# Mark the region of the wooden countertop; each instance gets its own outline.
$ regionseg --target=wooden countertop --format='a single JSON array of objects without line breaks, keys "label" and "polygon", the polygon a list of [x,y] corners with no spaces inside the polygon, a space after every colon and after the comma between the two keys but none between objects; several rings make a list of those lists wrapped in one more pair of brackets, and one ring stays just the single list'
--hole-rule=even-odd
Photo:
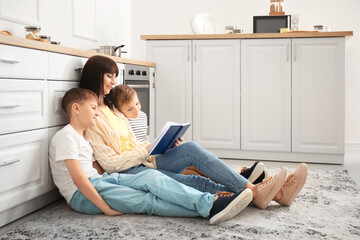
[{"label": "wooden countertop", "polygon": [[254,33],[231,34],[196,34],[174,35],[141,35],[140,39],[147,40],[187,40],[208,39],[256,39],[279,38],[308,38],[331,37],[340,37],[353,36],[353,31],[346,31],[326,32],[304,31],[293,31],[295,32],[279,33],[260,33],[252,34]]},{"label": "wooden countertop", "polygon": [[47,43],[31,40],[13,36],[0,35],[0,44],[3,44],[28,48],[46,51],[76,56],[85,57],[90,57],[94,55],[100,55],[105,56],[114,60],[115,62],[122,63],[132,64],[145,66],[154,67],[157,65],[152,62],[117,57],[98,53],[87,50],[83,50],[66,47],[59,45],[55,45]]}]

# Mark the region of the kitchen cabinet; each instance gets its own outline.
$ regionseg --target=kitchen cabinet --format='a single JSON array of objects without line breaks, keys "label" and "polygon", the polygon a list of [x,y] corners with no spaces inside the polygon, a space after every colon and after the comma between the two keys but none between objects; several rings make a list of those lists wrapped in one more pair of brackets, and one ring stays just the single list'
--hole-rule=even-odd
[{"label": "kitchen cabinet", "polygon": [[193,140],[197,142],[204,147],[212,149],[240,149],[240,41],[236,40],[195,40],[193,43],[193,77],[192,81],[193,85]]},{"label": "kitchen cabinet", "polygon": [[242,103],[241,107],[242,119],[241,150],[255,150],[312,153],[329,153],[340,154],[344,153],[344,38],[312,38],[310,39],[290,39],[242,40],[242,69],[241,73]]},{"label": "kitchen cabinet", "polygon": [[[154,35],[148,41],[148,59],[157,63],[156,81],[156,128],[158,132],[166,120],[174,119],[181,122],[192,122],[192,139],[208,149],[219,157],[241,159],[254,159],[342,164],[344,159],[344,69],[345,64],[344,53],[345,38],[343,36],[298,38],[282,37],[271,39],[262,38],[254,39],[199,39],[186,36],[175,36],[173,40],[163,40],[160,36]],[[189,40],[176,40],[184,37]],[[177,101],[180,95],[182,101]]]},{"label": "kitchen cabinet", "polygon": [[344,65],[345,42],[345,38],[316,38],[314,39],[294,39],[292,46],[292,119],[292,152],[299,152],[322,153],[344,154],[344,120],[345,112],[344,107],[345,91],[344,87],[345,63]]},{"label": "kitchen cabinet", "polygon": [[291,152],[291,39],[247,39],[241,41],[241,57],[242,61],[241,70],[241,150],[249,150],[280,151]]},{"label": "kitchen cabinet", "polygon": [[48,53],[48,79],[54,80],[67,81],[79,81],[81,76],[81,72],[85,63],[86,63],[87,59],[87,58],[72,56],[64,54],[52,53]]},{"label": "kitchen cabinet", "polygon": [[[61,100],[66,91],[71,88],[78,87],[82,69],[90,56],[89,51],[84,51],[17,38],[12,42],[12,37],[8,39],[0,39],[4,44],[0,44],[0,106],[0,223],[0,227],[40,208],[56,200],[61,197],[52,180],[48,159],[48,147],[53,135],[69,122],[61,107]],[[116,80],[116,84],[123,84],[123,76],[124,62],[144,64],[155,65],[141,61],[116,59],[119,70],[119,74]],[[12,46],[13,42],[22,46]],[[154,88],[150,92],[154,98]],[[150,81],[154,82],[154,75]],[[152,74],[155,68],[151,68]],[[74,54],[79,56],[69,55]]]},{"label": "kitchen cabinet", "polygon": [[72,88],[79,87],[79,82],[59,81],[47,81],[48,97],[48,116],[47,125],[48,127],[64,125],[68,123],[68,119],[64,113],[61,104],[62,99],[66,92],[68,90]]},{"label": "kitchen cabinet", "polygon": [[223,148],[240,149],[240,69],[240,42],[235,40],[191,41],[149,41],[148,50],[149,60],[157,62],[155,85],[155,130],[157,134],[168,120],[181,123],[191,122],[192,126],[187,132],[185,136],[186,141],[194,140],[206,147],[213,148]]},{"label": "kitchen cabinet", "polygon": [[41,129],[39,130],[29,131],[25,132],[3,135],[0,136],[0,174],[1,178],[0,193],[0,212],[30,200],[48,191],[49,182],[48,175],[49,170],[48,157],[48,146],[47,129]]},{"label": "kitchen cabinet", "polygon": [[0,119],[0,134],[15,132],[45,127],[46,119],[47,115],[46,102],[45,100],[47,95],[45,81],[8,79],[0,79],[1,90],[0,91],[0,113],[2,117]]},{"label": "kitchen cabinet", "polygon": [[[155,83],[155,133],[158,134],[167,121],[180,122],[178,123],[192,122],[192,48],[191,41],[185,41],[150,41],[147,54],[152,61],[157,63]],[[192,140],[192,128],[190,127],[184,137],[185,140],[190,141]]]},{"label": "kitchen cabinet", "polygon": [[45,52],[21,47],[17,47],[6,45],[0,44],[0,78],[8,78],[31,79],[44,79],[46,74],[46,61]]}]

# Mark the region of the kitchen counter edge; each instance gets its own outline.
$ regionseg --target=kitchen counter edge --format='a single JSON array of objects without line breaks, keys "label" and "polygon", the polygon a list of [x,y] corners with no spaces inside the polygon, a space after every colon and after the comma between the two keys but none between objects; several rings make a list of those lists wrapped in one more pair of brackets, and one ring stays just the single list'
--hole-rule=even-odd
[{"label": "kitchen counter edge", "polygon": [[55,45],[47,43],[31,40],[13,36],[0,35],[0,44],[22,47],[40,50],[57,53],[89,58],[94,55],[101,55],[110,58],[116,62],[121,63],[139,65],[151,67],[155,67],[156,65],[155,63],[146,61],[130,59],[103,54],[98,53],[88,50],[84,50],[76,49],[59,45]]},{"label": "kitchen counter edge", "polygon": [[256,34],[251,33],[231,34],[194,34],[172,35],[142,35],[139,37],[143,40],[187,40],[208,39],[257,39],[280,38],[308,38],[331,37],[342,37],[353,36],[353,31],[343,31],[325,32],[303,31],[297,31],[299,32],[275,33],[254,33]]}]

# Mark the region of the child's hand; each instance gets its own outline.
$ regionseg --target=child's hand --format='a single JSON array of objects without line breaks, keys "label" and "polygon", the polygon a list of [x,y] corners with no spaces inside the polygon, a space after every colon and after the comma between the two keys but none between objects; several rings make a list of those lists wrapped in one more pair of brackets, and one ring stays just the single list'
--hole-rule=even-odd
[{"label": "child's hand", "polygon": [[174,144],[174,147],[180,146],[184,140],[184,139],[180,137]]},{"label": "child's hand", "polygon": [[108,210],[104,212],[105,215],[110,216],[117,216],[122,215],[124,214],[120,212],[111,208],[108,209]]}]

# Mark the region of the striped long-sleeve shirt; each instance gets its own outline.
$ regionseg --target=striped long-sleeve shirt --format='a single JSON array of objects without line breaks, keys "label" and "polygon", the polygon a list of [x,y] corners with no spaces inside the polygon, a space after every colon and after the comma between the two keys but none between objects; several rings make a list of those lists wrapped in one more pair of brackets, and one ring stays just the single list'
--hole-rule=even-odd
[{"label": "striped long-sleeve shirt", "polygon": [[137,141],[141,143],[144,142],[149,142],[148,135],[147,136],[148,131],[147,120],[147,114],[140,110],[138,118],[134,119],[128,119],[130,125],[135,136]]},{"label": "striped long-sleeve shirt", "polygon": [[148,162],[149,155],[147,149],[149,143],[138,143],[135,138],[128,121],[123,114],[116,110],[113,111],[107,107],[106,107],[99,111],[99,116],[96,121],[96,126],[86,129],[85,136],[90,143],[94,151],[94,156],[101,166],[106,172],[122,172],[138,165],[143,164],[148,167],[152,168],[156,167],[155,163]]}]

